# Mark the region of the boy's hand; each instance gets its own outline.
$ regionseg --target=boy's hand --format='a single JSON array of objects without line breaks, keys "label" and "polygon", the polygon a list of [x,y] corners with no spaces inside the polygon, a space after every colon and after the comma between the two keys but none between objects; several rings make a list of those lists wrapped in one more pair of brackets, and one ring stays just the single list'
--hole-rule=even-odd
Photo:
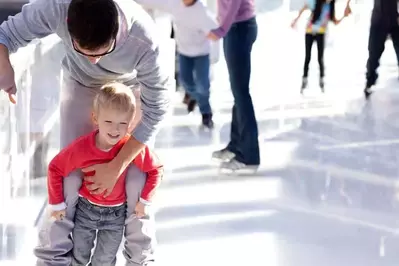
[{"label": "boy's hand", "polygon": [[150,206],[146,205],[143,203],[139,201],[136,205],[135,210],[136,216],[139,218],[141,218],[147,215],[148,215],[149,207]]},{"label": "boy's hand", "polygon": [[52,211],[51,213],[51,217],[59,221],[62,220],[63,220],[64,216],[65,218],[66,212],[65,210],[60,210],[62,211]]}]

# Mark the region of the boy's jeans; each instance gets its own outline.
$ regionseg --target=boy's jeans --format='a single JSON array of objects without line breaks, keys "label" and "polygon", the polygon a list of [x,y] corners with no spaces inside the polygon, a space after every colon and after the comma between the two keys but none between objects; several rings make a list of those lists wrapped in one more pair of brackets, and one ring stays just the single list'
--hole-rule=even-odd
[{"label": "boy's jeans", "polygon": [[212,112],[209,100],[210,98],[210,62],[209,55],[191,57],[179,54],[179,77],[183,87],[192,99],[196,100],[200,110],[201,114],[211,114]]},{"label": "boy's jeans", "polygon": [[[36,266],[70,266],[72,261],[71,254],[73,247],[73,243],[70,237],[74,226],[74,219],[77,201],[78,202],[78,192],[82,182],[82,177],[80,172],[73,172],[69,176],[64,178],[64,191],[65,201],[67,205],[66,216],[62,221],[56,221],[52,223],[46,223],[51,217],[44,217],[44,225],[40,227],[39,238],[39,243],[34,252],[38,260]],[[123,254],[126,260],[126,266],[138,266],[147,265],[154,260],[153,250],[156,243],[154,218],[152,214],[139,219],[135,215],[134,211],[146,179],[146,175],[133,165],[128,168],[126,180],[127,204],[128,209],[126,215],[124,236],[125,240]],[[67,78],[61,90],[60,119],[61,147],[64,147],[80,136],[90,133],[93,129],[91,118],[91,108],[93,99],[100,88],[87,88]]]},{"label": "boy's jeans", "polygon": [[[79,198],[75,215],[75,226],[72,234],[74,243],[73,252],[73,259],[72,266],[77,266],[86,265],[91,261],[91,265],[96,266],[100,266],[107,265],[112,266],[116,265],[116,255],[120,246],[123,236],[124,223],[127,209],[126,204],[114,207],[106,207],[93,205],[86,198]],[[96,246],[92,258],[91,258],[91,250],[93,249],[96,236],[97,236]]]}]

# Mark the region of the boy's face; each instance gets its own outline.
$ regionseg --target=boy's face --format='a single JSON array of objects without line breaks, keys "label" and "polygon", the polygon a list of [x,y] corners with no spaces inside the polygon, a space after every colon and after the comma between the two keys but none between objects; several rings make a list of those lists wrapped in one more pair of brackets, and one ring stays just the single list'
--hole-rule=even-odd
[{"label": "boy's face", "polygon": [[195,0],[182,0],[184,5],[187,6],[191,6],[197,1]]},{"label": "boy's face", "polygon": [[131,129],[131,125],[133,120],[133,116],[131,114],[110,108],[107,109],[101,109],[97,115],[93,113],[93,117],[94,123],[98,126],[99,132],[99,141],[101,145],[108,146],[104,148],[112,147],[128,134]]}]

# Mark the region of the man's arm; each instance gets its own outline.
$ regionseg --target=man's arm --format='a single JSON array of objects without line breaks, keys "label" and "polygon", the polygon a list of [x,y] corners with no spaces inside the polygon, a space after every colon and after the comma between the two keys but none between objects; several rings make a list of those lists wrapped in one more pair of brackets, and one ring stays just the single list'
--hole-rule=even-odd
[{"label": "man's arm", "polygon": [[[60,211],[65,209],[66,207],[63,190],[63,178],[67,177],[71,172],[79,168],[78,164],[81,154],[79,153],[80,147],[82,144],[82,139],[79,139],[74,142],[62,150],[53,158],[49,164],[48,169],[47,185],[48,189],[48,200],[52,210],[55,211]],[[85,150],[84,148],[81,150]]]},{"label": "man's arm", "polygon": [[153,142],[156,134],[160,127],[162,122],[168,113],[170,101],[170,96],[173,86],[172,81],[167,63],[169,63],[163,52],[164,47],[154,46],[156,47],[149,47],[140,60],[136,68],[137,73],[136,77],[140,85],[141,93],[141,101],[142,117],[140,122],[135,129],[133,134],[114,159],[110,162],[112,167],[119,170],[121,174],[126,168],[142,150],[146,144]]},{"label": "man's arm", "polygon": [[147,146],[144,151],[140,155],[135,158],[134,163],[137,167],[147,175],[145,184],[141,193],[140,200],[143,204],[147,205],[151,204],[156,191],[159,186],[161,182],[163,177],[164,171],[163,165],[157,155],[151,151]]},{"label": "man's arm", "polygon": [[10,53],[14,53],[21,47],[25,46],[35,39],[45,37],[55,32],[61,20],[65,18],[60,9],[61,4],[59,0],[36,0],[31,3],[24,5],[21,12],[5,21],[0,26],[0,44],[5,45]]}]

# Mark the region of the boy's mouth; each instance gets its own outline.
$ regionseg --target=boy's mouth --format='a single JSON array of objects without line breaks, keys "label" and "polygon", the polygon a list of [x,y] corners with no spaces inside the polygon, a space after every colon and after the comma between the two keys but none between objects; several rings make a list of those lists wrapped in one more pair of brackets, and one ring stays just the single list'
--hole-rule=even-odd
[{"label": "boy's mouth", "polygon": [[120,134],[114,135],[108,133],[108,135],[111,139],[115,139],[119,138]]}]

